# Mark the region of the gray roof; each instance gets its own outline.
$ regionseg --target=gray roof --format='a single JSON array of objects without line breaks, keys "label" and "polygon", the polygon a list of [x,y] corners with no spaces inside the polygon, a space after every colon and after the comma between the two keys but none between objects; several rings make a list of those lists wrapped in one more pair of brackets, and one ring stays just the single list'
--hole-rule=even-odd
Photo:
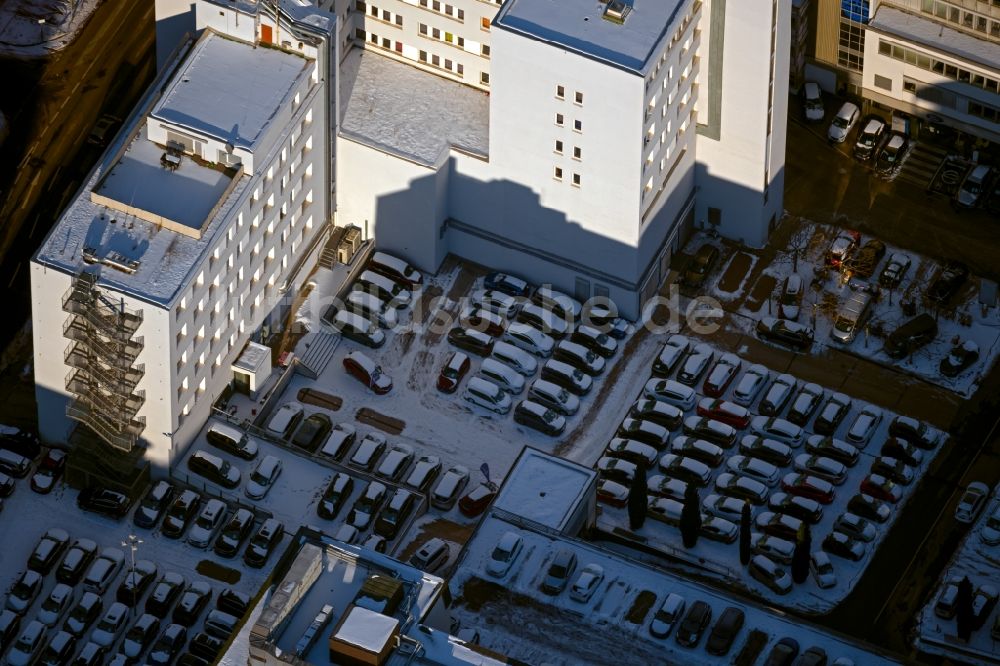
[{"label": "gray roof", "polygon": [[1000,70],[1000,45],[952,28],[943,23],[891,7],[883,5],[879,7],[875,15],[869,23],[869,27],[883,33],[897,36],[917,44],[926,46],[945,54],[951,54],[995,71]]},{"label": "gray roof", "polygon": [[601,15],[605,4],[594,0],[508,0],[498,13],[494,21],[497,26],[566,48],[592,58],[641,74],[654,50],[676,18],[680,9],[686,4],[686,0],[624,0],[631,8],[622,24],[607,20]]}]

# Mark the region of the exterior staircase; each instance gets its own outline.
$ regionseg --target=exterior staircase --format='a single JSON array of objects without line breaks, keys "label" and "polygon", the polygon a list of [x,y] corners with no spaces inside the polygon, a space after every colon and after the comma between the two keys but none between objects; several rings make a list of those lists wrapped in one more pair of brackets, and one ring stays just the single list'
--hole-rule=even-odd
[{"label": "exterior staircase", "polygon": [[332,358],[341,340],[341,336],[326,327],[321,327],[310,334],[300,342],[300,347],[305,346],[305,350],[299,358],[299,369],[304,375],[316,380],[324,370]]},{"label": "exterior staircase", "polygon": [[927,143],[916,143],[901,168],[897,178],[926,189],[929,185],[940,165],[947,156],[947,150]]}]

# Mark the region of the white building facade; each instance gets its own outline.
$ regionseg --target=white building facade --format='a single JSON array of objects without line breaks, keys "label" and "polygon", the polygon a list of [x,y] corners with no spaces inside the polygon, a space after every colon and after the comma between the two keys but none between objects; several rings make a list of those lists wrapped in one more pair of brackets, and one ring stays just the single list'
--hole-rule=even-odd
[{"label": "white building facade", "polygon": [[[36,389],[41,437],[49,442],[67,441],[81,424],[104,447],[148,461],[162,475],[202,426],[216,398],[232,380],[231,366],[247,342],[271,318],[284,316],[283,306],[304,281],[331,216],[332,145],[328,142],[332,108],[328,62],[335,48],[333,16],[315,12],[280,19],[288,43],[282,49],[256,40],[248,42],[208,30],[169,64],[41,247],[31,265]],[[249,19],[247,37],[261,36],[266,21]],[[227,20],[213,5],[211,19]]]}]

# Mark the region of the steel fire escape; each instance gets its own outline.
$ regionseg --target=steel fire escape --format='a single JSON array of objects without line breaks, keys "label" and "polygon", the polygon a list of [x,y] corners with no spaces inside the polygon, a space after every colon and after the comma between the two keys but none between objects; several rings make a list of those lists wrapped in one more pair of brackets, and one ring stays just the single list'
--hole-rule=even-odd
[{"label": "steel fire escape", "polygon": [[63,334],[70,342],[64,354],[65,364],[71,368],[65,380],[66,389],[74,396],[67,408],[67,416],[85,425],[111,447],[126,452],[133,449],[145,426],[145,418],[136,416],[145,399],[144,391],[135,389],[144,373],[144,365],[134,363],[143,346],[142,338],[135,335],[142,322],[142,312],[128,309],[122,304],[116,304],[97,289],[97,272],[85,271],[76,276],[70,289],[63,297],[63,310],[70,315],[63,326]]}]

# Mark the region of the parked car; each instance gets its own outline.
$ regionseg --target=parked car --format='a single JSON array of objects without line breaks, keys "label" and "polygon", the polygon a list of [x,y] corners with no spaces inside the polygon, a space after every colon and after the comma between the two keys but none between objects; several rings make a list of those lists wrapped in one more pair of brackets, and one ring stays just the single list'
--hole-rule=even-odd
[{"label": "parked car", "polygon": [[667,340],[657,357],[653,362],[652,371],[653,375],[660,377],[665,377],[669,376],[691,349],[691,341],[686,337],[679,334],[673,334]]},{"label": "parked car", "polygon": [[259,449],[257,442],[249,438],[247,434],[239,429],[227,423],[213,422],[206,433],[206,440],[208,444],[225,452],[249,461],[255,458]]},{"label": "parked car", "polygon": [[784,419],[777,417],[758,416],[751,419],[750,428],[752,432],[763,437],[776,440],[787,444],[796,448],[802,444],[804,436],[802,428]]},{"label": "parked car", "polygon": [[284,524],[273,517],[265,520],[256,533],[252,536],[248,545],[244,552],[244,562],[248,567],[259,568],[265,565],[271,554],[281,541],[284,534]]},{"label": "parked car", "polygon": [[532,303],[528,303],[522,307],[517,316],[517,321],[531,326],[555,339],[560,340],[570,333],[572,323],[566,318],[543,306]]},{"label": "parked car", "polygon": [[693,389],[674,380],[653,378],[647,381],[644,387],[643,394],[647,397],[671,404],[683,410],[687,410],[694,407],[697,395]]},{"label": "parked car", "polygon": [[516,297],[528,297],[531,293],[531,287],[526,281],[522,279],[504,272],[494,272],[487,275],[484,280],[484,286],[486,290],[498,291],[505,294]]},{"label": "parked car", "polygon": [[145,603],[144,612],[162,619],[165,618],[172,605],[184,593],[186,586],[186,582],[183,576],[175,572],[166,572],[153,588]]},{"label": "parked car", "polygon": [[592,376],[597,376],[601,374],[606,366],[606,360],[589,349],[575,342],[564,340],[557,345],[552,353],[553,358],[567,363]]},{"label": "parked car", "polygon": [[826,265],[835,268],[840,268],[843,263],[853,254],[861,240],[861,234],[855,231],[846,231],[839,234],[834,240],[828,249],[825,258]]},{"label": "parked car", "polygon": [[768,500],[768,506],[772,511],[789,515],[811,524],[817,524],[823,515],[823,506],[815,500],[805,497],[779,492],[771,495]]},{"label": "parked car", "polygon": [[222,527],[226,513],[226,504],[221,500],[213,497],[205,503],[188,533],[187,542],[192,546],[203,549],[207,548],[218,532]]},{"label": "parked car", "polygon": [[204,581],[194,581],[182,594],[172,612],[172,618],[173,622],[188,626],[193,625],[210,601],[212,594],[212,587]]},{"label": "parked car", "polygon": [[680,501],[684,499],[687,490],[688,484],[681,480],[661,475],[653,475],[647,477],[647,490],[649,494],[659,497],[669,498]]},{"label": "parked car", "polygon": [[861,409],[859,413],[855,418],[846,435],[846,440],[850,443],[862,448],[866,446],[877,429],[881,422],[883,413],[880,409],[866,403]]},{"label": "parked car", "polygon": [[729,449],[735,442],[737,433],[735,428],[720,421],[700,416],[691,416],[684,419],[683,430],[685,434],[701,438]]},{"label": "parked car", "polygon": [[354,283],[352,288],[356,291],[362,291],[373,294],[383,301],[392,305],[397,308],[407,307],[413,300],[412,293],[402,283],[390,278],[379,272],[371,270],[364,270]]},{"label": "parked car", "polygon": [[[384,333],[374,331],[370,323],[376,323],[380,328],[391,330],[397,326],[399,319],[398,311],[394,303],[385,301],[375,293],[359,290],[355,290],[346,295],[344,306],[345,310],[357,316],[361,319],[334,315],[333,326],[340,329],[342,334],[368,346],[379,346],[385,339]],[[343,326],[348,322],[353,323],[350,328]]]},{"label": "parked car", "polygon": [[822,504],[829,504],[833,501],[834,495],[833,486],[828,481],[806,474],[793,472],[785,475],[782,480],[781,487],[787,493],[816,500]]},{"label": "parked car", "polygon": [[847,505],[847,510],[863,518],[880,523],[885,523],[891,515],[891,509],[887,503],[872,496],[864,493],[858,493],[851,497]]},{"label": "parked car", "polygon": [[405,486],[419,492],[427,492],[432,484],[436,480],[441,468],[441,461],[437,456],[429,455],[423,455],[418,458],[405,482]]},{"label": "parked car", "polygon": [[640,419],[652,422],[669,430],[675,430],[680,427],[684,417],[684,412],[679,408],[668,403],[651,398],[640,398],[633,405],[629,412],[629,416],[635,419]]},{"label": "parked car", "polygon": [[714,484],[716,491],[740,499],[745,499],[756,505],[761,505],[766,501],[769,488],[760,482],[741,475],[725,472],[716,477]]},{"label": "parked car", "polygon": [[409,563],[415,567],[428,573],[434,573],[442,568],[448,561],[450,557],[450,548],[444,540],[435,537],[424,543],[410,559]]},{"label": "parked car", "polygon": [[724,449],[715,444],[694,437],[682,435],[674,438],[670,446],[670,451],[675,454],[692,458],[712,467],[717,467],[726,455]]},{"label": "parked car", "polygon": [[791,540],[795,540],[798,533],[803,528],[803,521],[788,514],[769,512],[762,512],[754,519],[754,524],[760,532],[781,538]]},{"label": "parked car", "polygon": [[790,565],[792,562],[795,546],[794,541],[768,534],[753,532],[751,536],[750,544],[752,553],[766,556],[779,564]]},{"label": "parked car", "polygon": [[5,663],[9,666],[30,666],[35,663],[45,645],[49,629],[36,619],[28,622],[17,639],[11,646],[7,653]]},{"label": "parked car", "polygon": [[973,167],[965,177],[955,195],[955,202],[961,208],[974,208],[980,205],[984,200],[993,175],[993,170],[990,166],[981,164]]},{"label": "parked car", "polygon": [[382,367],[364,353],[355,350],[348,353],[343,360],[345,371],[364,385],[377,395],[383,395],[391,391],[393,385],[392,378],[383,372]]},{"label": "parked car", "polygon": [[697,646],[712,617],[712,609],[707,603],[701,600],[696,600],[688,609],[677,630],[676,637],[677,643],[684,647],[692,648]]},{"label": "parked car", "polygon": [[83,593],[80,598],[70,610],[63,624],[63,629],[78,638],[82,638],[84,634],[101,613],[103,609],[103,604],[100,595],[88,591]]},{"label": "parked car", "polygon": [[451,329],[447,336],[449,342],[460,349],[478,356],[489,356],[492,352],[495,345],[495,338],[484,332],[473,329],[464,328],[459,326]]},{"label": "parked car", "polygon": [[241,474],[239,469],[233,466],[227,461],[218,456],[202,451],[197,451],[187,460],[187,467],[191,472],[225,488],[232,489],[239,486],[241,479]]},{"label": "parked car", "polygon": [[154,528],[174,497],[175,489],[171,483],[165,480],[161,480],[152,485],[137,508],[133,516],[133,521],[136,526],[150,529]]},{"label": "parked car", "polygon": [[715,353],[712,347],[706,344],[702,343],[694,346],[691,352],[684,360],[677,373],[677,381],[684,385],[692,387],[696,385],[706,373],[714,358]]},{"label": "parked car", "polygon": [[887,478],[896,483],[904,485],[909,485],[915,477],[914,469],[901,460],[892,457],[878,456],[872,461],[871,472]]},{"label": "parked car", "polygon": [[417,499],[416,495],[406,489],[397,489],[374,523],[373,532],[389,541],[394,539],[411,514]]},{"label": "parked car", "polygon": [[8,592],[5,604],[6,608],[20,615],[25,615],[41,592],[44,581],[43,575],[36,571],[28,570],[23,572],[15,581]]},{"label": "parked car", "polygon": [[634,333],[635,326],[619,315],[619,311],[616,305],[606,298],[603,304],[599,299],[595,298],[588,301],[585,306],[582,322],[593,327],[619,341],[623,340]]},{"label": "parked car", "polygon": [[887,263],[880,274],[878,281],[881,286],[890,289],[898,287],[908,271],[912,261],[908,255],[900,253],[891,254]]},{"label": "parked car", "polygon": [[243,544],[249,536],[254,524],[254,513],[248,509],[238,508],[224,525],[214,544],[213,550],[219,556],[228,558],[236,555]]},{"label": "parked car", "polygon": [[120,549],[108,547],[102,550],[100,554],[90,566],[82,582],[83,589],[101,595],[106,591],[123,567],[125,559],[124,553]]},{"label": "parked car", "polygon": [[834,587],[837,583],[836,577],[833,566],[828,554],[823,551],[813,551],[810,556],[810,572],[818,587],[822,589],[828,589]]},{"label": "parked car", "polygon": [[822,541],[822,549],[827,552],[833,555],[854,561],[859,561],[864,557],[865,551],[864,543],[838,531],[834,531],[827,534]]},{"label": "parked car", "polygon": [[790,464],[792,459],[792,449],[787,444],[756,435],[748,435],[741,438],[739,450],[742,454],[760,459],[777,466],[786,466]]},{"label": "parked car", "polygon": [[142,615],[126,632],[121,648],[123,654],[130,660],[135,660],[151,646],[159,631],[160,623],[159,619],[151,615]]},{"label": "parked car", "polygon": [[888,479],[880,475],[874,474],[870,474],[862,480],[860,487],[861,492],[877,499],[896,504],[901,498],[902,494],[902,490],[899,485]]},{"label": "parked car", "polygon": [[850,410],[852,403],[850,397],[842,393],[834,392],[827,397],[814,422],[813,429],[818,435],[832,435],[836,429],[844,419]]},{"label": "parked car", "polygon": [[458,465],[452,465],[445,472],[431,494],[430,499],[433,506],[441,510],[448,510],[454,506],[469,480],[469,471],[466,467]]},{"label": "parked car", "polygon": [[377,475],[391,482],[398,482],[409,467],[414,456],[414,452],[412,447],[406,444],[400,443],[394,443],[382,459],[376,470]]},{"label": "parked car", "polygon": [[726,353],[719,358],[706,377],[703,384],[703,391],[706,396],[718,398],[723,394],[738,372],[741,367],[742,363],[739,357],[731,353]]},{"label": "parked car", "polygon": [[195,517],[201,502],[201,496],[193,490],[185,490],[172,501],[164,519],[161,528],[163,535],[169,538],[179,538],[186,529],[189,523]]},{"label": "parked car", "polygon": [[862,121],[856,142],[853,151],[854,157],[860,161],[865,162],[875,156],[878,147],[887,131],[887,125],[883,119],[873,114],[868,116]]},{"label": "parked car", "polygon": [[825,112],[822,96],[822,92],[819,86],[816,82],[808,81],[803,84],[801,91],[804,115],[807,121],[814,122],[819,122],[823,120]]},{"label": "parked car", "polygon": [[575,321],[579,319],[582,313],[583,307],[581,303],[564,293],[554,289],[549,285],[542,285],[531,294],[530,298],[533,303],[537,304],[549,309],[571,321]]},{"label": "parked car", "polygon": [[978,344],[972,340],[966,340],[952,346],[950,353],[940,361],[939,370],[943,376],[952,378],[956,377],[974,364],[980,357],[980,350]]},{"label": "parked car", "polygon": [[718,620],[713,627],[706,642],[706,652],[710,654],[720,656],[728,654],[737,636],[744,625],[745,615],[743,611],[733,606],[730,606],[724,609]]},{"label": "parked car", "polygon": [[618,343],[609,335],[600,331],[592,326],[584,325],[580,325],[570,336],[571,341],[582,345],[605,359],[609,359],[613,357],[618,348]]},{"label": "parked car", "polygon": [[592,563],[583,567],[570,587],[569,594],[570,598],[581,603],[587,603],[604,580],[604,571],[601,566]]},{"label": "parked car", "polygon": [[566,423],[565,417],[558,414],[554,411],[532,400],[525,400],[518,403],[514,411],[514,421],[551,436],[558,436],[564,431]]},{"label": "parked car", "polygon": [[860,115],[860,110],[856,105],[850,102],[845,102],[839,109],[829,127],[827,135],[830,142],[837,143],[843,143],[858,120]]},{"label": "parked car", "polygon": [[500,387],[492,382],[477,376],[470,379],[462,396],[466,401],[501,415],[509,412],[512,402],[510,396]]},{"label": "parked car", "polygon": [[566,549],[560,549],[555,554],[547,569],[541,585],[541,590],[545,593],[551,595],[559,594],[567,585],[577,566],[577,557],[573,551]]},{"label": "parked car", "polygon": [[527,352],[539,357],[546,358],[552,355],[555,344],[555,340],[547,334],[527,324],[514,322],[508,326],[503,336],[503,340]]},{"label": "parked car", "polygon": [[295,432],[292,438],[291,443],[307,451],[314,453],[325,441],[332,429],[332,422],[326,414],[320,413],[314,413],[304,420]]},{"label": "parked car", "polygon": [[793,401],[789,409],[787,420],[800,427],[804,427],[823,400],[824,394],[823,388],[814,383],[808,383],[803,385],[798,394]]},{"label": "parked car", "polygon": [[467,517],[475,517],[481,514],[486,509],[496,496],[497,492],[496,486],[490,483],[479,483],[472,490],[459,500],[459,509],[461,513]]},{"label": "parked car", "polygon": [[487,573],[499,579],[508,573],[523,549],[523,540],[521,536],[508,530],[500,538],[486,564]]},{"label": "parked car", "polygon": [[506,293],[496,290],[482,289],[472,292],[470,299],[471,302],[500,315],[507,319],[514,318],[520,309],[522,302],[517,298]]},{"label": "parked car", "polygon": [[365,488],[361,495],[355,502],[347,518],[347,523],[359,530],[367,528],[382,505],[387,492],[385,485],[371,480]]},{"label": "parked car", "polygon": [[386,450],[387,444],[385,437],[381,434],[376,432],[369,432],[362,440],[348,462],[349,466],[370,472],[375,468],[376,464]]},{"label": "parked car", "polygon": [[715,494],[710,494],[702,501],[702,507],[705,515],[723,518],[729,521],[737,523],[741,522],[744,501],[730,496]]},{"label": "parked car", "polygon": [[782,284],[781,292],[778,299],[778,314],[780,318],[793,321],[797,319],[799,315],[803,291],[803,282],[801,276],[793,273],[785,278]]},{"label": "parked car", "polygon": [[840,485],[846,480],[847,468],[844,464],[833,459],[822,455],[803,453],[795,457],[794,467],[796,471],[812,475],[826,480],[835,485]]},{"label": "parked car", "polygon": [[875,170],[878,175],[883,176],[889,176],[899,168],[909,149],[909,141],[904,133],[892,130],[882,147],[877,153],[875,161]]},{"label": "parked car", "polygon": [[959,522],[966,524],[972,524],[981,512],[985,504],[990,492],[989,487],[983,482],[970,482],[960,498],[955,510],[955,519]]},{"label": "parked car", "polygon": [[670,591],[664,598],[661,604],[654,614],[649,627],[649,631],[652,636],[662,639],[668,638],[674,626],[684,614],[686,607],[686,600],[679,594]]},{"label": "parked car", "polygon": [[616,481],[625,485],[630,485],[637,471],[637,466],[636,464],[620,458],[608,456],[601,456],[594,465],[600,477]]},{"label": "parked car", "polygon": [[904,440],[893,437],[888,437],[883,444],[879,452],[881,456],[888,457],[903,461],[906,465],[913,466],[919,466],[923,458],[923,452],[918,448],[909,442]]},{"label": "parked car", "polygon": [[938,331],[937,323],[932,315],[926,313],[922,313],[905,322],[890,333],[885,342],[884,349],[889,358],[902,359],[907,357],[917,350],[933,341],[937,337]]},{"label": "parked car", "polygon": [[888,434],[893,437],[903,439],[924,450],[933,450],[940,441],[940,435],[921,421],[908,416],[896,416],[889,425]]},{"label": "parked car", "polygon": [[662,522],[668,525],[679,526],[683,509],[683,502],[672,498],[656,497],[650,497],[647,502],[647,515],[650,519]]},{"label": "parked car", "polygon": [[877,537],[877,531],[874,525],[865,519],[849,512],[843,514],[838,517],[834,524],[833,529],[850,537],[865,542],[871,542]]},{"label": "parked car", "polygon": [[791,399],[797,387],[797,381],[791,374],[783,374],[776,377],[766,392],[758,405],[758,410],[762,416],[775,416],[781,412]]},{"label": "parked car", "polygon": [[288,437],[295,429],[304,416],[304,410],[301,404],[294,402],[290,402],[281,406],[270,418],[267,428],[269,432],[283,439]]},{"label": "parked car", "polygon": [[965,264],[954,260],[946,262],[927,290],[927,297],[931,300],[946,305],[957,293],[965,283],[968,278],[969,270]]},{"label": "parked car", "polygon": [[626,486],[616,481],[606,479],[600,479],[597,485],[596,494],[597,501],[615,507],[622,508],[626,506],[630,489]]},{"label": "parked car", "polygon": [[740,455],[733,455],[726,462],[727,468],[734,473],[743,475],[749,477],[758,481],[769,487],[773,487],[778,483],[780,471],[777,467],[760,459],[752,457]]},{"label": "parked car", "polygon": [[649,421],[627,417],[618,428],[617,436],[636,440],[647,444],[654,447],[658,450],[663,450],[666,446],[669,439],[669,434],[666,428]]},{"label": "parked car", "polygon": [[540,375],[542,379],[553,382],[578,396],[586,395],[593,386],[593,378],[572,365],[558,360],[550,359],[543,364]]},{"label": "parked car", "polygon": [[80,491],[77,497],[77,505],[80,509],[106,515],[118,519],[124,517],[128,512],[131,506],[131,500],[127,495],[107,488],[96,486],[90,486]]},{"label": "parked car", "polygon": [[95,541],[84,538],[75,540],[66,552],[56,571],[55,576],[58,582],[74,585],[79,582],[84,573],[96,556],[98,548]]},{"label": "parked car", "polygon": [[528,395],[530,399],[567,416],[573,415],[578,411],[580,404],[579,398],[573,395],[567,390],[556,384],[543,379],[536,379],[529,388]]},{"label": "parked car", "polygon": [[319,456],[328,458],[340,461],[346,453],[355,442],[357,432],[355,427],[349,423],[339,423],[334,426],[325,442],[318,453]]},{"label": "parked car", "polygon": [[178,624],[169,624],[162,634],[153,644],[147,658],[148,663],[157,666],[166,666],[173,663],[184,648],[187,641],[187,628]]},{"label": "parked car", "polygon": [[736,383],[733,392],[732,400],[740,406],[749,407],[762,390],[767,383],[770,377],[770,373],[765,366],[758,364],[754,364],[747,369]]},{"label": "parked car", "polygon": [[860,453],[859,449],[853,445],[832,437],[825,437],[821,435],[812,435],[806,439],[805,450],[809,453],[826,457],[848,466],[853,466],[858,460]]},{"label": "parked car", "polygon": [[39,572],[44,575],[49,573],[69,546],[69,533],[60,528],[49,528],[41,537],[29,557],[27,563],[28,569]]},{"label": "parked car", "polygon": [[35,474],[31,477],[30,485],[33,491],[42,494],[47,494],[52,490],[61,477],[65,468],[67,453],[59,449],[49,449],[38,465]]},{"label": "parked car", "polygon": [[115,644],[127,625],[127,619],[130,612],[128,607],[124,603],[116,602],[110,605],[91,633],[90,640],[102,646],[109,648]]},{"label": "parked car", "polygon": [[612,439],[606,448],[605,453],[609,456],[621,458],[634,464],[641,465],[648,468],[655,464],[658,454],[657,449],[652,446],[633,440],[617,437]]},{"label": "parked car", "polygon": [[697,410],[698,415],[724,423],[734,428],[741,429],[747,427],[750,421],[750,412],[746,408],[729,401],[705,397],[699,402]]},{"label": "parked car", "polygon": [[659,459],[659,468],[667,475],[698,486],[706,486],[710,481],[712,469],[700,461],[683,456],[667,453]]},{"label": "parked car", "polygon": [[49,627],[55,627],[74,603],[74,588],[64,583],[58,583],[52,589],[42,603],[36,614],[36,619]]},{"label": "parked car", "polygon": [[525,385],[525,377],[509,366],[493,358],[484,358],[481,364],[478,376],[498,386],[507,393],[513,396],[522,392]]}]

